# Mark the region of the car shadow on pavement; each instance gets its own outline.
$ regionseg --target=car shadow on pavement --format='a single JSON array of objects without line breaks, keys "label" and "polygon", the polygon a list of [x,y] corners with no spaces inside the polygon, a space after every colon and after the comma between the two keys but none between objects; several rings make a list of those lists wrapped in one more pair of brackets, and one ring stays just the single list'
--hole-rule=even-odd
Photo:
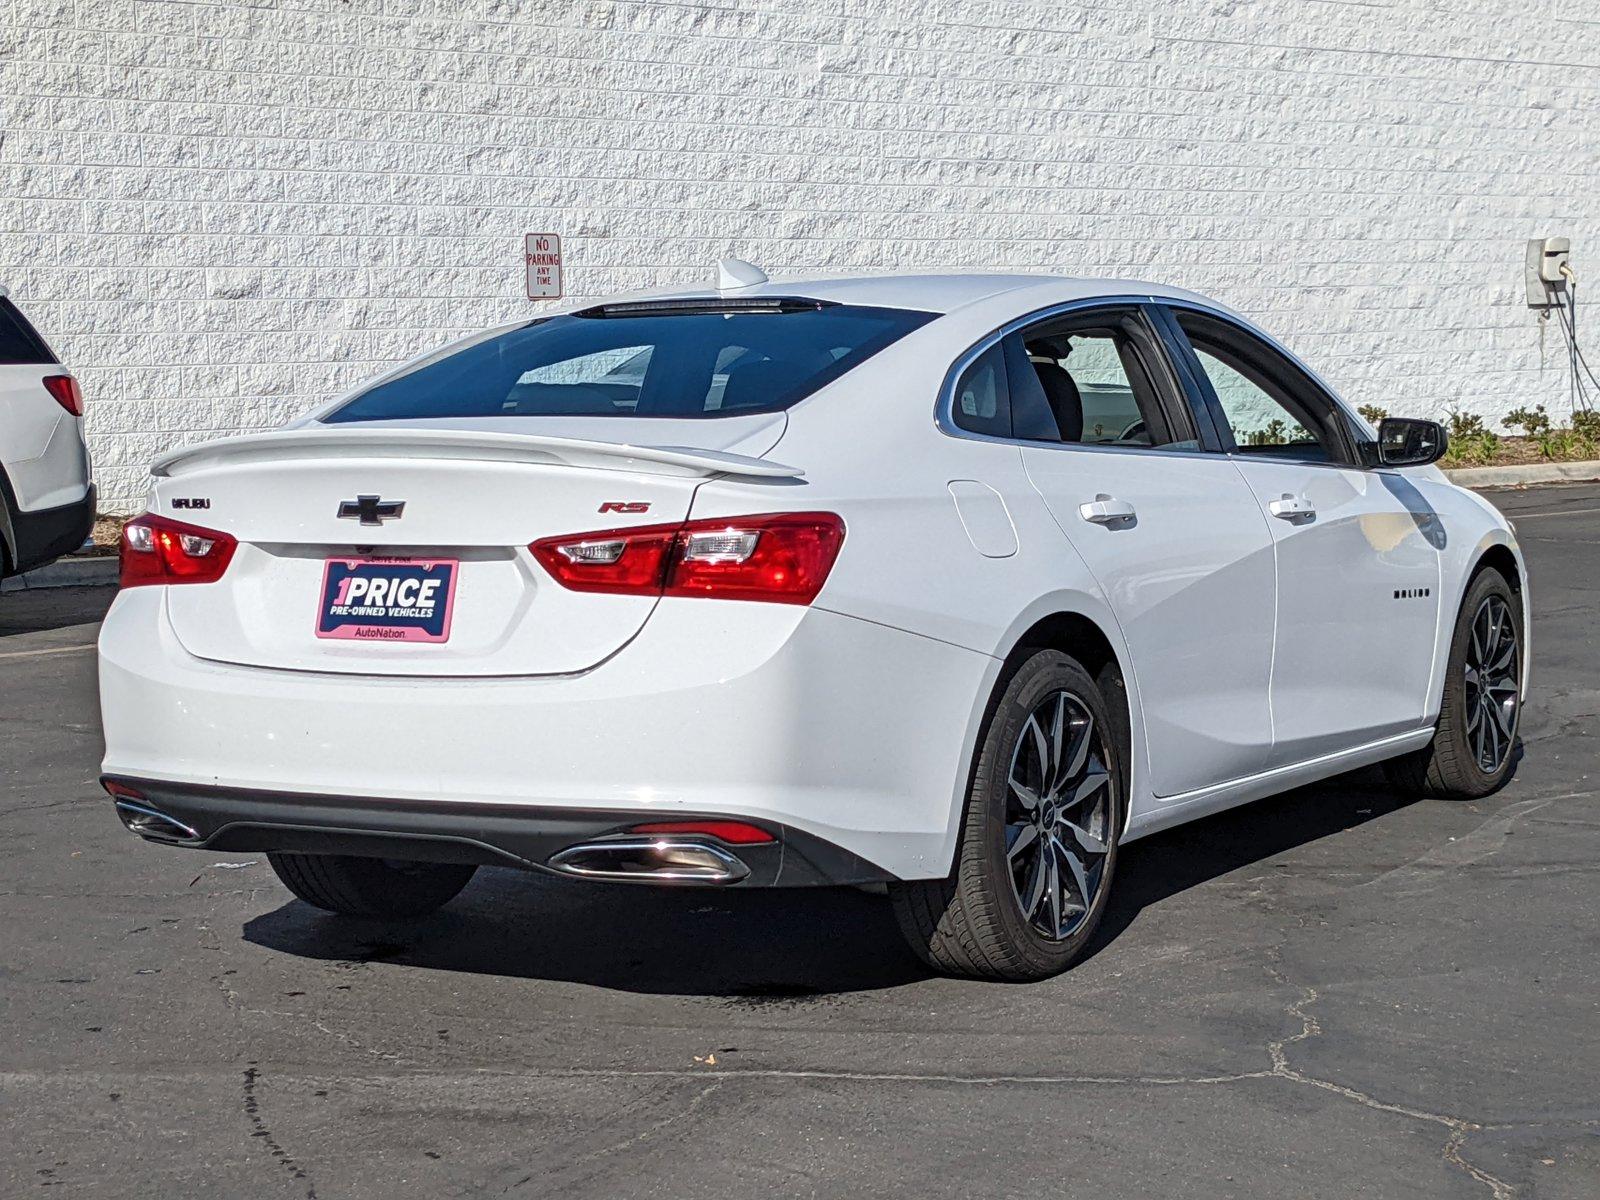
[{"label": "car shadow on pavement", "polygon": [[[502,977],[560,980],[627,992],[794,1000],[895,987],[929,978],[930,972],[904,948],[886,899],[853,889],[730,892],[660,889],[589,883],[507,870],[483,870],[457,901],[422,921],[399,923],[330,916],[296,900],[246,923],[245,940],[277,952],[339,963],[371,961]],[[1210,880],[1404,808],[1415,801],[1388,791],[1376,769],[1345,775],[1132,843],[1125,849],[1111,901],[1088,956],[1102,952],[1131,926],[1143,909]]]},{"label": "car shadow on pavement", "polygon": [[1142,910],[1189,889],[1274,856],[1326,838],[1413,805],[1422,797],[1401,795],[1388,786],[1380,768],[1372,766],[1261,800],[1130,843],[1122,852],[1115,885],[1099,930],[1081,963],[1105,950],[1132,924]]},{"label": "car shadow on pavement", "polygon": [[902,945],[887,899],[845,887],[738,892],[657,888],[578,881],[511,870],[481,870],[460,898],[424,920],[401,923],[332,916],[296,900],[245,924],[245,940],[279,952],[342,963],[376,961],[502,977],[559,980],[636,993],[745,997],[753,1001],[795,999],[894,987],[928,977],[929,971]]}]

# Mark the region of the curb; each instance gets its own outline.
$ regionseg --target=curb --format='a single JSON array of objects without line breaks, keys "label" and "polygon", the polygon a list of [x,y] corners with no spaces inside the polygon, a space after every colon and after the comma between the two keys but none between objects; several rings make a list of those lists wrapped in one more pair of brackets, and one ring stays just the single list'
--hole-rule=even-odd
[{"label": "curb", "polygon": [[1600,480],[1600,459],[1575,462],[1526,464],[1498,467],[1467,468],[1444,471],[1446,475],[1453,483],[1470,488],[1501,487],[1514,487],[1563,482],[1584,482]]},{"label": "curb", "polygon": [[70,556],[0,583],[0,592],[70,587],[107,586],[115,584],[118,578],[118,559],[114,556]]}]

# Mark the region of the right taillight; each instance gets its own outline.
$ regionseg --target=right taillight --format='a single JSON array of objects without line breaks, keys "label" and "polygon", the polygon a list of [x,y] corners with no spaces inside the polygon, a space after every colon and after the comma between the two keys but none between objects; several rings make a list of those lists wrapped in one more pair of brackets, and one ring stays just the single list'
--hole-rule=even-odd
[{"label": "right taillight", "polygon": [[230,535],[147,513],[124,526],[119,549],[120,583],[123,588],[153,584],[211,583],[222,577],[237,546],[237,540]]},{"label": "right taillight", "polygon": [[691,521],[678,525],[640,527],[540,539],[529,548],[553,579],[572,590],[621,594],[692,596],[807,605],[818,595],[835,562],[846,531],[841,517],[831,513],[807,512],[770,514]]}]

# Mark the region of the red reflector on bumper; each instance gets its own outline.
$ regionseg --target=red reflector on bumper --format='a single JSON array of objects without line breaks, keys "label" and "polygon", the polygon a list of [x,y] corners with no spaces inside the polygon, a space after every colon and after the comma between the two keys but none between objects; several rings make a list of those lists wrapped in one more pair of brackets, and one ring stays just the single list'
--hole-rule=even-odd
[{"label": "red reflector on bumper", "polygon": [[627,832],[650,835],[696,835],[709,836],[726,843],[738,845],[769,844],[776,842],[776,837],[764,829],[747,823],[735,821],[689,821],[654,823],[631,827]]}]

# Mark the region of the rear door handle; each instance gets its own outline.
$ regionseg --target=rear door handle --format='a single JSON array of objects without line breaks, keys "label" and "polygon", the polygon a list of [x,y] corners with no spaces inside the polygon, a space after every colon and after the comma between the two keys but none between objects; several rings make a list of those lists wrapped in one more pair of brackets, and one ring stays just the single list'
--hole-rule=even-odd
[{"label": "rear door handle", "polygon": [[1087,522],[1104,525],[1111,525],[1121,522],[1133,520],[1136,516],[1136,510],[1132,504],[1116,499],[1105,493],[1098,493],[1094,500],[1082,503],[1079,507],[1080,516]]},{"label": "rear door handle", "polygon": [[1313,517],[1317,514],[1314,505],[1302,496],[1285,493],[1278,499],[1270,502],[1268,506],[1270,514],[1278,518],[1292,521],[1296,519]]}]

